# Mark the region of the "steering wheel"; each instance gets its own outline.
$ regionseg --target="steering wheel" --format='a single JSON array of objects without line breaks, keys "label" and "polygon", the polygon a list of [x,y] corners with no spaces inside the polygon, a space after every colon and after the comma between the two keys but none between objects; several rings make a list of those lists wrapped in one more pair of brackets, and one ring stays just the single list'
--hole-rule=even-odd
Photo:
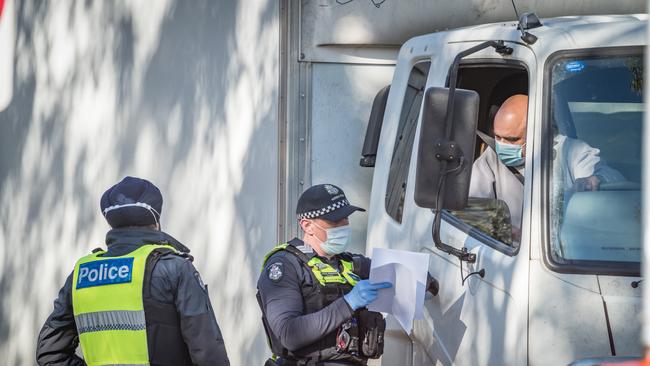
[{"label": "steering wheel", "polygon": [[621,181],[617,182],[605,182],[600,184],[598,190],[603,191],[637,191],[641,189],[641,185],[637,182],[625,181]]}]

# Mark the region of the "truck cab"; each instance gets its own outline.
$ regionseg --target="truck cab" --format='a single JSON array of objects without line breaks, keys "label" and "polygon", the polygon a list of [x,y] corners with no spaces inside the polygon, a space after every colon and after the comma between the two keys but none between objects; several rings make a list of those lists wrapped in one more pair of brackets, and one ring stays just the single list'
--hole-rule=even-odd
[{"label": "truck cab", "polygon": [[[411,334],[406,334],[389,316],[383,365],[538,365],[558,365],[589,357],[640,356],[641,259],[641,169],[644,53],[647,15],[582,16],[540,19],[526,13],[520,21],[490,24],[433,33],[410,39],[401,47],[391,85],[376,96],[361,163],[374,167],[368,220],[367,253],[371,256],[373,248],[389,248],[430,253],[429,271],[439,282],[439,293],[426,299],[423,319],[416,320]],[[456,108],[473,111],[470,126],[488,139],[474,135],[462,148],[465,179],[455,186],[449,180],[443,190],[455,190],[466,199],[461,207],[432,207],[417,199],[426,191],[435,194],[423,154],[435,150],[435,136],[422,134],[428,127],[443,124],[445,114],[432,113],[430,92],[450,89],[450,85],[475,94],[474,102]],[[528,95],[526,140],[520,192],[500,192],[500,197],[471,197],[469,186],[473,161],[489,151],[493,119],[501,104],[514,94]],[[600,177],[597,190],[586,190],[575,183],[582,177],[566,164],[580,166],[583,155],[565,153],[571,144],[588,149],[614,177]],[[440,215],[439,240],[448,250],[435,243],[435,215]],[[503,195],[520,194],[522,206],[516,207]],[[486,42],[493,44],[458,59],[460,54]]]}]

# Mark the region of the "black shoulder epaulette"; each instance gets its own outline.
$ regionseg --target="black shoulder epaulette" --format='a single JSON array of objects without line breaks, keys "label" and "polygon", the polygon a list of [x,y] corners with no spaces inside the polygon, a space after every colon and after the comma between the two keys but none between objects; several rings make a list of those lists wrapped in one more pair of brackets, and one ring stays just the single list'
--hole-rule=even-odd
[{"label": "black shoulder epaulette", "polygon": [[193,262],[194,258],[192,255],[186,252],[183,252],[169,248],[160,248],[155,250],[161,254],[159,255],[164,255],[171,254],[179,256],[187,259],[191,262]]},{"label": "black shoulder epaulette", "polygon": [[186,252],[176,252],[176,254],[182,257],[186,258],[191,262],[193,262],[194,258],[192,255]]},{"label": "black shoulder epaulette", "polygon": [[300,260],[305,263],[305,264],[309,262],[310,258],[303,252],[294,246],[289,244],[283,249],[294,255]]},{"label": "black shoulder epaulette", "polygon": [[346,252],[344,252],[340,254],[339,253],[338,257],[347,261],[352,261],[354,260],[354,256],[352,253]]}]

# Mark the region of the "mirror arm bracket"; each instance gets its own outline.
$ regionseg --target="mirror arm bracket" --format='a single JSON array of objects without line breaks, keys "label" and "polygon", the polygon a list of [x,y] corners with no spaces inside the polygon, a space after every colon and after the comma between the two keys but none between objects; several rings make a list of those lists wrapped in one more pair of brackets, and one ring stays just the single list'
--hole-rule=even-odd
[{"label": "mirror arm bracket", "polygon": [[455,92],[457,81],[459,66],[461,59],[489,47],[494,48],[496,52],[502,55],[508,55],[512,54],[513,50],[511,47],[505,46],[505,42],[502,40],[495,41],[490,39],[490,41],[486,41],[461,52],[456,55],[452,64],[452,68],[449,77],[449,96],[447,104],[446,127],[446,136],[448,140],[451,136],[454,106],[454,100],[453,96]]},{"label": "mirror arm bracket", "polygon": [[442,211],[437,207],[434,211],[435,215],[434,223],[432,227],[432,235],[434,243],[436,248],[450,255],[457,257],[461,262],[464,261],[468,263],[476,263],[476,253],[470,253],[464,246],[461,250],[442,242],[440,235],[441,215]]},{"label": "mirror arm bracket", "polygon": [[455,141],[449,141],[445,139],[439,139],[434,142],[434,149],[435,157],[440,161],[445,161],[449,163],[463,158],[463,152]]}]

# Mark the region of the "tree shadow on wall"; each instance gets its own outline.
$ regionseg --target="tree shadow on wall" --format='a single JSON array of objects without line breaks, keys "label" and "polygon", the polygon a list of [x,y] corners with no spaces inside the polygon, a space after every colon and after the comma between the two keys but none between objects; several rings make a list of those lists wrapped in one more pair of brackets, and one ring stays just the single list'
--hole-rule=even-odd
[{"label": "tree shadow on wall", "polygon": [[[126,174],[146,174],[163,190],[167,201],[165,216],[171,233],[190,246],[197,259],[195,263],[210,284],[213,303],[232,361],[241,364],[260,364],[267,350],[253,292],[262,257],[276,238],[277,156],[277,35],[278,4],[273,1],[257,4],[203,1],[169,3],[159,27],[156,44],[142,63],[142,11],[118,2],[62,2],[16,1],[17,34],[13,99],[8,108],[0,112],[0,226],[3,241],[0,245],[0,350],[7,364],[32,364],[36,335],[52,306],[52,301],[76,259],[100,240],[107,227],[97,208],[100,192]],[[216,205],[231,204],[230,231],[213,233]],[[94,90],[103,110],[84,109],[86,90]],[[59,57],[65,57],[72,66],[65,71],[57,70]],[[89,29],[105,31],[90,34],[88,43],[83,47],[83,32]],[[77,35],[75,39],[62,39],[56,29]],[[89,120],[80,126],[70,123],[81,115]],[[102,112],[110,115],[109,123],[100,119]],[[234,247],[239,247],[240,256],[229,254]],[[64,25],[53,22],[52,18],[68,20]]]}]

